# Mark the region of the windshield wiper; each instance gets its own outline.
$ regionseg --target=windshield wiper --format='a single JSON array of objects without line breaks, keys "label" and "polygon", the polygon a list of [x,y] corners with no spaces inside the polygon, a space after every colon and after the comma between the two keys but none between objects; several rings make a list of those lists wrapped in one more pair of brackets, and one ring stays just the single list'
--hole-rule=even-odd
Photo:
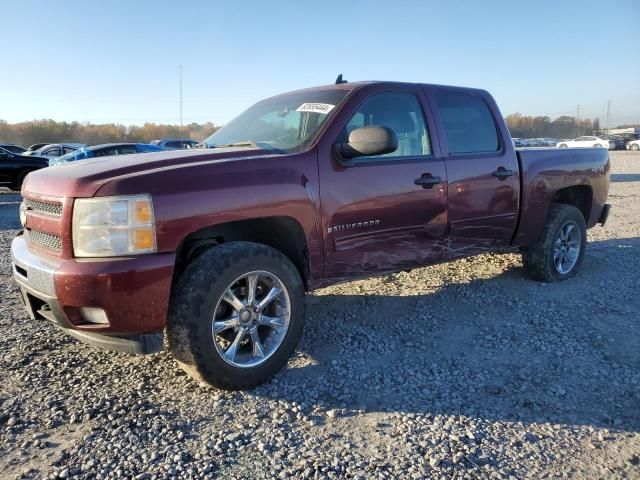
[{"label": "windshield wiper", "polygon": [[237,147],[252,147],[259,148],[255,141],[248,140],[247,141],[243,141],[230,143],[226,144],[217,144],[212,146],[212,148],[216,148]]},{"label": "windshield wiper", "polygon": [[274,147],[266,142],[257,142],[251,140],[243,141],[224,144],[218,144],[210,145],[209,148],[217,148],[240,147],[249,147],[258,148],[278,153],[287,153],[285,150]]}]

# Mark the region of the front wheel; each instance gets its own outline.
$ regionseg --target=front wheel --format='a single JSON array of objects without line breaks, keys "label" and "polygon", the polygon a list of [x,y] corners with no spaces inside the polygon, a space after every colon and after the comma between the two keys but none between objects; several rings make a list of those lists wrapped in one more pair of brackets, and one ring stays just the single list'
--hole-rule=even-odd
[{"label": "front wheel", "polygon": [[179,278],[172,294],[167,331],[170,348],[179,365],[196,379],[224,389],[240,389],[252,387],[267,380],[284,366],[293,352],[301,336],[304,319],[304,286],[298,270],[285,255],[267,245],[245,242],[231,242],[208,249],[190,263]]},{"label": "front wheel", "polygon": [[574,206],[563,204],[552,204],[547,221],[539,238],[534,244],[526,248],[523,254],[523,265],[526,273],[533,279],[545,282],[554,282],[564,280],[575,275],[583,259],[586,243],[586,227],[584,218],[580,210]]},{"label": "front wheel", "polygon": [[595,143],[594,148],[601,148],[603,147],[602,144],[598,144],[600,143],[596,144]]},{"label": "front wheel", "polygon": [[636,144],[633,144],[630,149],[633,151],[637,151],[640,150],[640,145]]},{"label": "front wheel", "polygon": [[557,147],[560,148],[567,148],[569,147],[565,144],[561,144]]}]

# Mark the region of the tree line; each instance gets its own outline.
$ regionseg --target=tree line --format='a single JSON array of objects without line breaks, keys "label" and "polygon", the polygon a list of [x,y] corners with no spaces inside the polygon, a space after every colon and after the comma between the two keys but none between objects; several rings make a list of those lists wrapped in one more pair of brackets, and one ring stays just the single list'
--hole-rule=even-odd
[{"label": "tree line", "polygon": [[[180,138],[181,128],[177,125],[146,123],[142,126],[117,124],[97,124],[73,122],[57,122],[53,120],[45,119],[14,123],[9,123],[0,119],[0,143],[13,143],[26,146],[36,143],[76,142],[91,145],[115,142],[136,142],[147,143],[153,140],[163,138]],[[566,138],[574,138],[581,135],[600,133],[599,119],[579,119],[569,116],[561,116],[553,120],[546,116],[526,116],[516,113],[505,117],[506,122],[513,137],[530,138],[543,137]],[[182,126],[182,138],[202,141],[218,129],[211,121],[202,124],[192,123]]]},{"label": "tree line", "polygon": [[[20,145],[27,146],[37,143],[56,143],[63,142],[93,145],[116,142],[134,142],[147,143],[153,140],[164,138],[181,138],[181,126],[164,124],[146,123],[141,126],[134,125],[128,126],[113,123],[109,124],[97,124],[73,122],[58,122],[53,120],[45,119],[14,123],[9,123],[0,119],[0,143],[14,143]],[[193,123],[182,126],[182,138],[200,141],[205,139],[219,128],[209,121],[203,124]]]},{"label": "tree line", "polygon": [[511,134],[515,138],[533,138],[548,137],[561,139],[570,138],[575,138],[582,135],[593,135],[601,133],[599,119],[577,119],[571,116],[561,116],[552,121],[548,116],[525,116],[518,113],[508,115],[505,119]]}]

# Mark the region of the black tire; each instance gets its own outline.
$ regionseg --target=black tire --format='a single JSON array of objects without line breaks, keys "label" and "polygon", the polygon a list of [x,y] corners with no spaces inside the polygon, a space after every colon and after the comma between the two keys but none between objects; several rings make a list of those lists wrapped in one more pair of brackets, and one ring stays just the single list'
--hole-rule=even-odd
[{"label": "black tire", "polygon": [[560,144],[558,148],[567,148],[569,147],[565,144]]},{"label": "black tire", "polygon": [[[526,274],[533,279],[544,282],[555,282],[565,280],[575,275],[583,260],[586,243],[586,226],[584,218],[580,210],[574,206],[565,204],[552,204],[547,221],[539,238],[534,244],[524,250],[523,255],[523,264]],[[556,268],[554,262],[554,245],[561,229],[569,222],[573,222],[578,227],[580,236],[580,248],[577,260],[571,269],[565,273],[560,273]]]},{"label": "black tire", "polygon": [[18,175],[15,181],[10,187],[11,190],[16,191],[20,191],[24,182],[25,177],[31,172],[29,171],[23,171],[18,174]]},{"label": "black tire", "polygon": [[[288,258],[280,252],[265,245],[247,242],[229,242],[209,249],[191,261],[180,276],[174,287],[170,303],[167,330],[169,345],[174,358],[187,373],[197,380],[224,389],[244,389],[265,382],[286,365],[302,334],[304,319],[304,285],[298,270]],[[256,270],[263,270],[276,275],[282,282],[288,293],[291,307],[288,329],[279,347],[259,365],[254,367],[237,367],[224,360],[216,347],[212,332],[212,323],[218,302],[228,287],[240,276]]]},{"label": "black tire", "polygon": [[598,144],[600,143],[596,144],[593,146],[596,148],[601,148],[603,147],[602,144]]},{"label": "black tire", "polygon": [[638,144],[635,144],[631,145],[631,146],[630,150],[635,151],[636,151],[640,150],[640,146]]}]

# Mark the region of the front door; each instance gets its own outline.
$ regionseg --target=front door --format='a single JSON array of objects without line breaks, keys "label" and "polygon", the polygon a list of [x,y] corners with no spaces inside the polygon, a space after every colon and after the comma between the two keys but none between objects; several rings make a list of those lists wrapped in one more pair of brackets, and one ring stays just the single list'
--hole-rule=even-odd
[{"label": "front door", "polygon": [[[431,135],[433,122],[425,116],[422,106],[423,95],[419,90],[378,91],[374,89],[364,98],[355,96],[346,107],[348,114],[341,116],[343,124],[337,137],[329,138],[319,149],[320,192],[325,255],[325,275],[330,278],[349,278],[374,272],[392,271],[433,262],[441,258],[441,241],[446,231],[447,212],[446,203],[447,188],[444,162],[434,150]],[[371,125],[389,127],[398,137],[398,150],[388,154],[352,159],[347,163],[342,161],[332,147],[335,142],[346,142],[351,131],[356,128]]]},{"label": "front door", "polygon": [[500,138],[511,138],[505,128],[501,136],[489,103],[495,105],[490,98],[454,92],[437,92],[432,95],[443,134],[442,140],[449,183],[448,199],[449,225],[445,257],[452,258],[480,253],[496,247],[509,245],[515,230],[519,205],[519,169],[516,154],[511,143],[500,142]]}]

